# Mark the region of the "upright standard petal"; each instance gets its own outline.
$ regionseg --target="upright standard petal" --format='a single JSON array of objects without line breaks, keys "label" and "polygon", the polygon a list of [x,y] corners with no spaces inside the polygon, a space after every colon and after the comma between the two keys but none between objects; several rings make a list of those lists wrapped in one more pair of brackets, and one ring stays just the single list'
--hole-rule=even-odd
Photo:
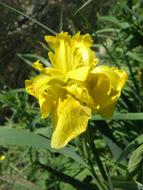
[{"label": "upright standard petal", "polygon": [[80,102],[75,99],[71,96],[67,95],[69,96],[67,98],[62,100],[61,98],[59,101],[58,106],[54,111],[53,116],[55,121],[55,125],[52,137],[51,146],[54,148],[61,148],[65,146],[69,141],[82,133],[86,130],[89,118],[91,117],[91,109],[84,105],[80,104]]},{"label": "upright standard petal", "polygon": [[66,73],[70,70],[71,70],[72,51],[72,47],[70,42],[71,40],[71,36],[66,32],[62,32],[58,34],[57,33],[56,37],[50,36],[45,36],[45,39],[48,43],[53,48],[54,52],[55,53],[49,52],[49,57],[54,67],[60,70],[64,73]]},{"label": "upright standard petal", "polygon": [[98,65],[98,60],[96,57],[95,52],[91,50],[91,46],[93,42],[89,34],[84,35],[80,35],[80,33],[78,33],[72,37],[65,32],[61,32],[61,33],[56,35],[56,37],[50,36],[45,36],[45,38],[48,43],[53,49],[54,52],[49,52],[49,55],[48,53],[51,62],[54,67],[60,70],[65,74],[81,67],[88,67],[93,68],[97,63]]},{"label": "upright standard petal", "polygon": [[79,31],[77,34],[76,34],[72,37],[72,41],[74,44],[76,53],[81,55],[81,61],[83,66],[91,66],[92,68],[97,65],[99,61],[98,60],[96,57],[96,55],[94,51],[90,49],[92,48],[91,47],[93,43],[93,41],[89,34],[81,35]]}]

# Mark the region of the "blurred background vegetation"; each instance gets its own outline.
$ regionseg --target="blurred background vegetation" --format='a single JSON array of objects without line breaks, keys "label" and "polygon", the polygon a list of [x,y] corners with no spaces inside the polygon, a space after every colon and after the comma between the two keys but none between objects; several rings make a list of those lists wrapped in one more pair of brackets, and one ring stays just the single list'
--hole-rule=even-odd
[{"label": "blurred background vegetation", "polygon": [[[41,42],[44,43],[44,35],[50,33],[27,18],[7,9],[0,5],[0,12],[1,16],[0,23],[0,36],[1,40],[0,53],[0,69],[2,73],[1,77],[4,79],[0,81],[3,82],[9,87],[17,87],[17,84],[19,87],[23,86],[23,82],[26,77],[28,70],[27,66],[17,57],[17,54],[22,53],[30,53],[41,54]],[[103,0],[89,1],[81,10],[77,10],[87,1],[79,0],[65,0],[43,0],[39,1],[33,0],[34,1],[26,0],[25,1],[19,0],[13,0],[11,1],[7,0],[5,1],[1,1],[15,8],[33,18],[37,20],[46,26],[52,29],[57,32],[61,30],[67,31],[73,33],[76,31],[80,31],[83,33],[89,32],[90,34],[96,31],[98,27],[97,15],[100,13],[105,16],[111,10],[112,2],[116,4],[115,0],[108,2]],[[47,55],[45,52],[45,56]]]},{"label": "blurred background vegetation", "polygon": [[[82,189],[86,190],[99,189],[111,189],[139,190],[143,189],[143,134],[142,136],[143,128],[143,53],[143,0],[112,0],[108,1],[104,0],[43,0],[39,1],[33,0],[1,0],[0,3],[0,92],[0,123],[1,127],[0,136],[0,152],[5,158],[1,157],[0,166],[0,190],[65,190]],[[57,33],[61,31],[68,31],[71,35],[79,31],[83,34],[87,33],[91,34],[94,41],[93,47],[101,61],[102,64],[107,64],[119,67],[127,71],[129,75],[129,79],[116,108],[115,114],[111,120],[104,120],[94,115],[89,124],[89,130],[78,138],[73,141],[64,149],[56,152],[50,148],[50,140],[52,128],[50,118],[41,121],[37,102],[24,92],[24,80],[35,75],[36,71],[30,66],[35,60],[39,59],[47,66],[48,60],[47,54],[48,48],[44,40],[44,35]],[[18,129],[23,130],[20,133]]]}]

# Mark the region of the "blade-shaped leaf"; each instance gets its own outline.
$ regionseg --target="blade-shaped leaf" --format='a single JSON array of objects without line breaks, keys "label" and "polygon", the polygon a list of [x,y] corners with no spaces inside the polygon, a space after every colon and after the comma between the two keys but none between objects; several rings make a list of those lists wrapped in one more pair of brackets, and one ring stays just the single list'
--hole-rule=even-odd
[{"label": "blade-shaped leaf", "polygon": [[69,148],[67,147],[64,148],[59,150],[52,149],[50,145],[50,140],[44,137],[25,130],[19,129],[9,128],[4,127],[0,128],[0,145],[6,146],[7,145],[25,146],[27,146],[35,148],[42,148],[47,149],[52,152],[58,152],[66,156],[67,157],[69,157],[81,164],[85,166],[87,166],[86,164],[80,156],[75,152]]},{"label": "blade-shaped leaf", "polygon": [[93,115],[92,118],[94,120],[143,120],[143,112],[139,113],[121,113],[115,112],[111,118],[106,119],[101,117],[102,116],[97,115]]},{"label": "blade-shaped leaf", "polygon": [[137,170],[139,167],[143,159],[143,144],[139,146],[133,153],[130,158],[128,165],[128,169],[129,173],[134,173],[135,176],[136,172],[139,172]]}]

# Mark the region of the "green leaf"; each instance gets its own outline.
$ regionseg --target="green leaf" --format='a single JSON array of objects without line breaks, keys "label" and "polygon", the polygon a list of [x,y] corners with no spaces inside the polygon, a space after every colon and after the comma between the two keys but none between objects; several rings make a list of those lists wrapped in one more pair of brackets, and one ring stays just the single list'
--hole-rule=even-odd
[{"label": "green leaf", "polygon": [[18,57],[27,64],[27,65],[32,66],[33,62],[28,59],[23,57],[21,54],[17,54]]},{"label": "green leaf", "polygon": [[126,155],[134,149],[138,147],[139,145],[143,144],[143,135],[140,135],[140,136],[136,138],[130,143],[129,143],[127,147],[125,148],[123,153],[126,154]]},{"label": "green leaf", "polygon": [[[51,66],[50,62],[46,59],[41,56],[34,54],[17,54],[20,58],[24,58],[25,60],[25,57],[27,61],[27,58],[35,58],[35,62],[37,59],[39,60],[46,66],[48,67]],[[33,62],[32,61],[32,63],[33,63]]]},{"label": "green leaf", "polygon": [[106,28],[104,29],[98,30],[97,29],[96,34],[105,33],[110,33],[115,32],[115,29],[113,28]]},{"label": "green leaf", "polygon": [[119,22],[119,21],[116,17],[112,16],[100,16],[98,17],[99,21],[105,21],[110,22],[116,24],[120,23]]},{"label": "green leaf", "polygon": [[122,181],[116,180],[112,180],[112,181],[114,188],[117,188],[127,190],[141,190],[143,188],[142,184],[139,183],[134,181],[126,181],[120,180]]},{"label": "green leaf", "polygon": [[20,189],[23,187],[24,187],[24,189],[32,190],[30,189],[39,190],[43,190],[43,188],[41,188],[41,187],[26,179],[22,178],[21,178],[18,176],[12,175],[11,177],[9,176],[2,176],[2,179],[5,181],[7,181],[7,183],[14,184],[15,190],[16,187]]},{"label": "green leaf", "polygon": [[128,169],[129,173],[134,173],[134,175],[137,173],[141,163],[143,159],[143,144],[139,146],[133,153],[130,158],[128,165]]},{"label": "green leaf", "polygon": [[109,147],[109,148],[111,151],[115,159],[118,160],[122,152],[121,148],[120,148],[116,139],[113,135],[112,131],[109,127],[107,122],[105,121],[95,121],[95,125],[101,133],[102,136]]},{"label": "green leaf", "polygon": [[121,155],[120,156],[120,157],[117,162],[115,166],[116,167],[120,162],[123,157],[128,155],[132,150],[136,149],[139,145],[143,144],[143,135],[141,135],[135,139],[130,143],[128,145],[123,151]]},{"label": "green leaf", "polygon": [[120,22],[118,23],[121,28],[126,29],[130,27],[130,24],[127,22]]},{"label": "green leaf", "polygon": [[85,166],[87,166],[86,164],[80,156],[74,151],[70,148],[66,147],[62,149],[56,150],[51,148],[50,144],[50,140],[44,137],[33,133],[25,130],[19,129],[9,128],[4,127],[0,128],[0,145],[5,146],[10,145],[23,146],[27,146],[35,148],[40,148],[47,149],[52,152],[57,152],[62,154],[66,156],[67,157],[69,157],[81,164]]},{"label": "green leaf", "polygon": [[[116,17],[112,16],[100,16],[98,17],[99,21],[103,21],[111,23],[117,25],[121,28],[126,29],[130,27],[129,23],[127,22],[123,22],[117,19]],[[116,31],[117,33],[116,29],[114,29],[114,33]]]},{"label": "green leaf", "polygon": [[102,118],[102,117],[98,115],[94,115],[92,116],[92,120],[143,120],[143,112],[139,113],[120,113],[116,112],[116,114],[115,112],[111,118]]},{"label": "green leaf", "polygon": [[143,56],[140,55],[136,53],[132,52],[128,52],[127,55],[128,56],[133,59],[139,62],[143,63]]},{"label": "green leaf", "polygon": [[44,148],[51,149],[50,146],[50,141],[47,139],[43,137],[28,131],[22,129],[18,129],[3,127],[4,128],[0,128],[0,145],[12,145],[23,146],[27,146],[37,148]]},{"label": "green leaf", "polygon": [[[114,142],[109,138],[106,136],[102,134],[103,137],[107,143],[110,149],[110,150],[112,153],[115,159],[118,160],[120,156],[122,153],[122,151],[120,147]],[[125,158],[123,161],[125,162]]]}]

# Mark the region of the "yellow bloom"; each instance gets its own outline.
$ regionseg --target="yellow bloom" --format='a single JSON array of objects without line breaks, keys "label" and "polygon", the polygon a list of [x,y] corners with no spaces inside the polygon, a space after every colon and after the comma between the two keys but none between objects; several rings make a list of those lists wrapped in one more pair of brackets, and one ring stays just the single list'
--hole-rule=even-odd
[{"label": "yellow bloom", "polygon": [[6,158],[5,155],[1,154],[0,157],[0,161],[2,161]]},{"label": "yellow bloom", "polygon": [[142,83],[140,84],[143,84],[143,68],[139,67],[137,71],[137,76],[138,80]]},{"label": "yellow bloom", "polygon": [[61,32],[55,36],[45,36],[45,39],[52,49],[52,51],[48,53],[52,66],[44,68],[40,62],[38,61],[34,63],[33,67],[39,70],[41,74],[40,74],[31,80],[26,80],[25,83],[27,92],[37,98],[39,102],[42,118],[46,118],[50,112],[51,113],[53,122],[53,133],[51,143],[52,148],[59,148],[63,147],[71,140],[86,130],[88,121],[91,117],[92,112],[95,112],[104,117],[108,117],[112,116],[116,102],[127,79],[127,72],[111,67],[98,65],[99,60],[96,57],[96,53],[90,48],[93,42],[89,34],[81,35],[78,33],[72,36],[65,32]]}]

